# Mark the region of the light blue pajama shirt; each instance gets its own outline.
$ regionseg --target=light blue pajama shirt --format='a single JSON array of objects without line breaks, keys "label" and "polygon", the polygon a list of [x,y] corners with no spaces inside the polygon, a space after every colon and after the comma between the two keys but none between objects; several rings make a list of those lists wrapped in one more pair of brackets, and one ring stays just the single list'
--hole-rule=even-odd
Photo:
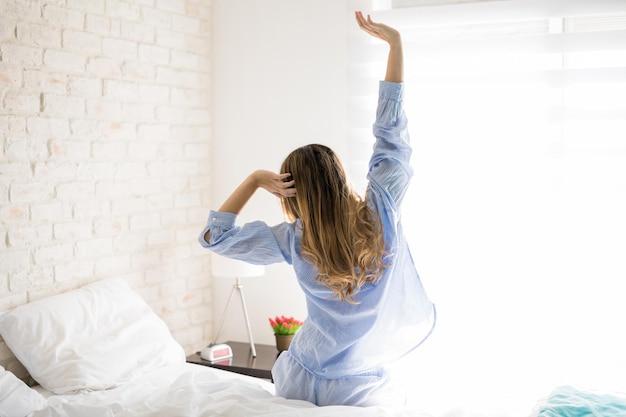
[{"label": "light blue pajama shirt", "polygon": [[[377,283],[366,283],[354,294],[355,305],[338,300],[330,289],[316,281],[317,269],[303,259],[301,251],[302,225],[300,221],[269,226],[261,221],[247,223],[240,227],[236,225],[236,214],[211,211],[208,222],[199,239],[203,246],[221,255],[255,264],[286,262],[292,265],[299,283],[306,296],[308,315],[302,327],[296,335],[288,351],[280,355],[272,370],[278,396],[311,401],[319,405],[397,405],[400,397],[385,365],[402,357],[422,343],[429,335],[435,323],[435,309],[424,290],[403,234],[399,209],[413,172],[409,163],[411,152],[406,118],[403,108],[403,84],[380,81],[376,119],[373,130],[376,139],[369,167],[366,202],[380,217],[383,227],[386,250],[390,253],[384,261],[390,265]],[[206,231],[210,231],[210,243],[204,240]]]}]

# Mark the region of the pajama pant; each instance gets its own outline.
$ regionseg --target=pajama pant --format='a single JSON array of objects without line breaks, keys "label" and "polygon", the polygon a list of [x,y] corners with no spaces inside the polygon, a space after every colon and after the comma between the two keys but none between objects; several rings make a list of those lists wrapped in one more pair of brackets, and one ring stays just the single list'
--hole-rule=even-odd
[{"label": "pajama pant", "polygon": [[334,405],[367,406],[380,406],[402,408],[406,403],[406,395],[401,385],[392,380],[388,372],[384,370],[347,376],[335,379],[328,379],[317,376],[299,364],[288,351],[284,351],[278,358],[272,370],[272,375],[276,390],[276,395],[285,398],[303,400],[322,406]]}]

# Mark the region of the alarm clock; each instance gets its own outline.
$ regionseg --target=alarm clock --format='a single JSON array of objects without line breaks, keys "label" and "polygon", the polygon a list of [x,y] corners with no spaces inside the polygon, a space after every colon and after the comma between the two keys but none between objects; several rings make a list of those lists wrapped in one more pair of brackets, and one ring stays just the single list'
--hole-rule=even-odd
[{"label": "alarm clock", "polygon": [[225,359],[232,358],[233,354],[230,346],[226,344],[211,344],[204,348],[200,353],[201,358],[212,362],[221,361]]}]

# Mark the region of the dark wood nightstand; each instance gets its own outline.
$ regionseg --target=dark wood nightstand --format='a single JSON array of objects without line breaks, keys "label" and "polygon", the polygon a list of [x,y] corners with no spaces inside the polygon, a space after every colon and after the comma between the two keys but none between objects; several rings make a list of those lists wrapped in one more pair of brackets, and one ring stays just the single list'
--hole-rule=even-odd
[{"label": "dark wood nightstand", "polygon": [[228,341],[224,343],[229,345],[233,352],[233,357],[229,359],[215,362],[211,362],[201,358],[200,352],[190,355],[186,359],[187,362],[216,368],[242,374],[271,380],[271,369],[279,353],[275,346],[255,344],[257,354],[256,358],[252,357],[249,343]]}]

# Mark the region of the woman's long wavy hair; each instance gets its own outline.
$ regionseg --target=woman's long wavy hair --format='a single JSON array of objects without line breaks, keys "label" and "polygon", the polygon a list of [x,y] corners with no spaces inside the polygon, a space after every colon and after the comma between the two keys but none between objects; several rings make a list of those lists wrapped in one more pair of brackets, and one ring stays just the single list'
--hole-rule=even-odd
[{"label": "woman's long wavy hair", "polygon": [[329,148],[323,145],[312,144],[295,149],[284,161],[281,168],[281,173],[290,173],[295,182],[296,196],[280,200],[283,210],[290,221],[301,220],[303,229],[302,252],[304,258],[318,268],[318,281],[332,290],[341,301],[352,302],[355,291],[367,282],[375,282],[379,280],[386,266],[382,258],[386,254],[380,218],[367,205],[348,183],[345,171],[337,155]]}]

